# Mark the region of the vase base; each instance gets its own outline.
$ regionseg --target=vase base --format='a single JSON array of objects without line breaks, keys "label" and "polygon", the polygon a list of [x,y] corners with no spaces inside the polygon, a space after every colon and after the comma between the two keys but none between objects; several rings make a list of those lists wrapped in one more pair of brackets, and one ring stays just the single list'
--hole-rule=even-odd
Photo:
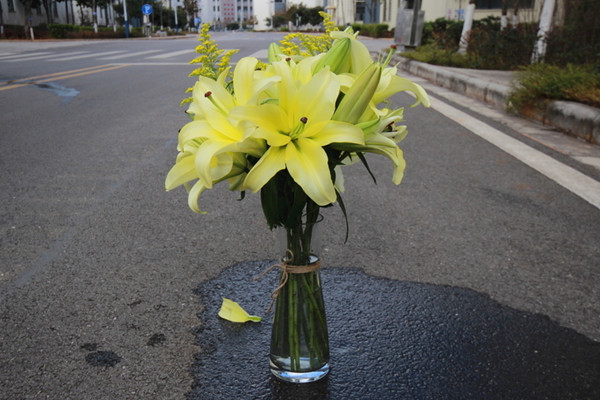
[{"label": "vase base", "polygon": [[329,363],[327,363],[317,370],[312,371],[300,372],[292,372],[281,368],[276,365],[272,362],[270,362],[270,369],[272,374],[277,378],[283,381],[294,383],[305,383],[314,382],[323,378],[329,373],[330,369]]}]

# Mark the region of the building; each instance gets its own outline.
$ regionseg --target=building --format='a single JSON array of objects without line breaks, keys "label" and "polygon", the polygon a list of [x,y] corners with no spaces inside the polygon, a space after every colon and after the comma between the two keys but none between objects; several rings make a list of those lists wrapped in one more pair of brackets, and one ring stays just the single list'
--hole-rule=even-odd
[{"label": "building", "polygon": [[[201,23],[209,23],[218,28],[222,28],[231,23],[247,24],[257,30],[271,30],[269,22],[275,14],[283,13],[291,4],[303,4],[309,8],[321,6],[332,16],[332,20],[339,26],[345,26],[354,23],[385,23],[391,28],[395,27],[399,11],[404,7],[411,8],[415,0],[198,0]],[[78,5],[76,0],[49,0],[51,19],[42,6],[32,10],[31,26],[52,22],[90,25],[92,21],[92,9]],[[421,0],[421,9],[425,14],[425,21],[432,21],[438,18],[460,20],[464,18],[464,11],[470,0]],[[4,25],[23,25],[25,21],[23,6],[20,0],[0,0]],[[479,19],[492,15],[501,16],[502,0],[476,0],[474,19]],[[520,7],[518,17],[520,21],[537,21],[544,0],[520,0]],[[99,26],[110,26],[116,23],[116,17],[111,4],[122,2],[122,0],[112,0],[106,8],[98,9],[97,16]],[[176,1],[181,5],[180,0],[163,0],[164,7],[173,7]],[[565,0],[557,0],[557,12],[563,9]],[[510,7],[508,18],[513,15]]]},{"label": "building", "polygon": [[264,3],[264,1],[246,0],[199,0],[200,16],[202,23],[208,23],[217,28],[226,26],[228,24],[236,22],[241,25],[246,24],[253,25],[255,16],[255,3]]},{"label": "building", "polygon": [[[41,24],[54,23],[59,23],[81,25],[92,25],[93,11],[90,7],[84,7],[77,4],[76,0],[64,0],[60,2],[54,1],[48,1],[48,11],[43,6],[41,1],[37,8],[32,8],[29,24],[31,26],[37,26]],[[23,3],[19,0],[0,0],[2,15],[2,20],[5,25],[18,25],[23,26],[26,21],[26,17]],[[103,8],[97,7],[96,17],[98,25],[103,26],[114,25],[116,16],[112,7],[112,1],[109,6]]]},{"label": "building", "polygon": [[[464,12],[470,1],[468,0],[421,0],[421,8],[425,13],[425,21],[432,21],[440,18],[444,18],[454,20],[460,20],[464,19]],[[403,5],[409,8],[413,7],[414,0],[381,0],[380,15],[380,19],[381,23],[385,23],[392,27],[396,26],[398,11]],[[476,6],[473,19],[477,20],[490,16],[496,16],[500,17],[502,13],[502,0],[476,0]],[[518,15],[518,21],[538,21],[540,12],[544,0],[520,0],[520,7]],[[513,10],[510,6],[508,10],[509,17],[512,17]],[[559,0],[559,4],[566,0]],[[560,5],[556,9],[563,9]]]}]

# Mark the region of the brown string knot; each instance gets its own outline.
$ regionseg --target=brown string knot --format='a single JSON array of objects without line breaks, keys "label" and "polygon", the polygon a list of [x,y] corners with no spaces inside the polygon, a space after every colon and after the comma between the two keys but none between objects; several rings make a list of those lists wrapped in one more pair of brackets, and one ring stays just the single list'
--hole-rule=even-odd
[{"label": "brown string knot", "polygon": [[[267,313],[271,311],[273,305],[275,300],[278,296],[280,291],[286,284],[290,274],[300,274],[317,271],[321,266],[321,261],[319,260],[308,265],[292,265],[287,262],[282,260],[280,263],[269,266],[263,273],[253,279],[256,281],[277,267],[281,270],[280,282],[276,289],[272,292],[270,296],[272,300],[267,310]],[[288,250],[285,260],[293,258],[291,252]]]}]

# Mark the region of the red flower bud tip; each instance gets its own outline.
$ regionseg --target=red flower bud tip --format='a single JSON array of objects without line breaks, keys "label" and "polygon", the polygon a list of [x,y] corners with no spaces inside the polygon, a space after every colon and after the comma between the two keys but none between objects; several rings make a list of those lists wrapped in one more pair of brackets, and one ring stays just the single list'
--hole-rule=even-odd
[{"label": "red flower bud tip", "polygon": [[211,96],[212,94],[212,92],[211,91],[207,91],[204,96],[205,97],[207,98]]},{"label": "red flower bud tip", "polygon": [[287,62],[291,61],[291,59],[292,58],[288,57],[284,60]]},{"label": "red flower bud tip", "polygon": [[389,46],[393,49],[397,49],[397,45],[394,44],[394,45]]}]

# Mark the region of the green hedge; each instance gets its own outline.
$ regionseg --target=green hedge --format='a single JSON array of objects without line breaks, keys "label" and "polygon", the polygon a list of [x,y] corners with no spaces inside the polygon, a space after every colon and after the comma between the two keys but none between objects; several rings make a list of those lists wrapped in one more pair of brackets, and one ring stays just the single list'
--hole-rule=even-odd
[{"label": "green hedge", "polygon": [[68,24],[49,24],[48,29],[52,38],[62,39],[67,38],[69,33],[74,32],[80,32],[84,27],[76,25]]},{"label": "green hedge", "polygon": [[389,28],[387,24],[353,24],[352,29],[356,32],[360,32],[361,35],[366,36],[377,38],[386,37],[390,37],[392,36],[388,28]]},{"label": "green hedge", "polygon": [[[83,26],[68,24],[48,24],[48,30],[50,34],[50,37],[58,39],[100,39],[121,38],[125,37],[125,32],[123,27],[119,27],[116,31],[111,27],[98,27],[98,32],[94,32],[93,26]],[[130,37],[143,37],[144,35],[141,27],[130,27]]]}]

